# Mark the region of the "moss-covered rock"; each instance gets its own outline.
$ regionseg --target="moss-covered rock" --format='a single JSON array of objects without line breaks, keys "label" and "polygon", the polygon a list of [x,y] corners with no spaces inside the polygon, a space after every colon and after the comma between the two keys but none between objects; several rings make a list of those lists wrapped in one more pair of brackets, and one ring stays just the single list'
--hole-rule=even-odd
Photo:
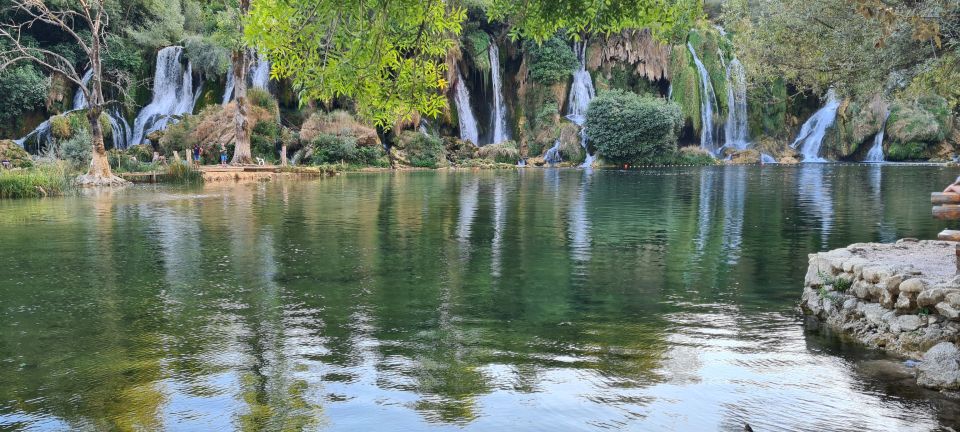
[{"label": "moss-covered rock", "polygon": [[867,99],[854,100],[845,99],[839,107],[834,127],[825,136],[823,144],[823,152],[828,158],[838,160],[862,160],[872,144],[872,140],[883,126],[889,104],[879,94]]},{"label": "moss-covered rock", "polygon": [[938,144],[946,140],[953,126],[951,114],[947,101],[940,96],[930,95],[911,100],[903,100],[897,101],[892,105],[886,131],[889,144],[887,151],[887,159],[895,161],[930,159],[939,149]]},{"label": "moss-covered rock", "polygon": [[519,159],[519,152],[516,143],[512,141],[488,145],[480,148],[477,155],[482,158],[500,163],[516,163]]},{"label": "moss-covered rock", "polygon": [[375,129],[357,121],[349,112],[337,110],[330,113],[315,113],[304,123],[301,129],[300,136],[302,140],[309,142],[321,134],[327,134],[339,136],[349,136],[357,139],[357,145],[362,146],[377,146],[381,145],[380,139]]},{"label": "moss-covered rock", "polygon": [[33,166],[33,162],[29,154],[12,140],[0,140],[0,161],[10,161],[11,167],[18,168],[25,168]]},{"label": "moss-covered rock", "polygon": [[689,130],[686,135],[699,136],[702,127],[700,97],[700,90],[697,71],[694,65],[693,58],[685,46],[679,45],[673,47],[671,57],[671,100],[680,105],[683,117],[684,129]]}]

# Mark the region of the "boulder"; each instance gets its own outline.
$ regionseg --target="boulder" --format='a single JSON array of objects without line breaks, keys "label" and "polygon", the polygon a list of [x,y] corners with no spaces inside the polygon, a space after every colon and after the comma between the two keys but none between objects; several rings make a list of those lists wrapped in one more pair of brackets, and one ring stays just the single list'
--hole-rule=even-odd
[{"label": "boulder", "polygon": [[897,324],[902,332],[908,332],[916,330],[924,324],[921,320],[917,315],[902,315],[897,318]]},{"label": "boulder", "polygon": [[862,280],[858,280],[852,285],[852,289],[853,293],[857,298],[864,299],[869,299],[871,295],[871,289],[875,286]]},{"label": "boulder", "polygon": [[9,161],[12,168],[27,168],[33,166],[33,162],[29,154],[21,147],[11,140],[0,140],[0,161],[5,160]]},{"label": "boulder", "polygon": [[951,306],[948,302],[941,302],[936,304],[935,308],[938,314],[939,314],[945,318],[956,321],[960,319],[960,310]]},{"label": "boulder", "polygon": [[934,346],[923,355],[921,364],[918,366],[917,381],[921,386],[937,389],[948,389],[953,390],[960,389],[960,350],[955,344],[948,342],[942,342]]},{"label": "boulder", "polygon": [[900,283],[899,290],[902,293],[918,294],[924,290],[926,286],[926,282],[919,278],[912,278],[906,280]]},{"label": "boulder", "polygon": [[800,163],[800,162],[796,157],[790,156],[783,156],[778,162],[779,164],[786,165],[795,165]]},{"label": "boulder", "polygon": [[914,312],[917,308],[917,304],[914,297],[908,293],[901,293],[897,298],[897,300],[894,306],[897,312],[901,313],[901,314]]},{"label": "boulder", "polygon": [[954,308],[956,309],[960,309],[960,293],[951,293],[945,296],[944,301]]},{"label": "boulder", "polygon": [[928,307],[933,306],[943,301],[947,295],[957,292],[957,290],[944,288],[931,288],[920,293],[917,298],[917,304],[921,307]]}]

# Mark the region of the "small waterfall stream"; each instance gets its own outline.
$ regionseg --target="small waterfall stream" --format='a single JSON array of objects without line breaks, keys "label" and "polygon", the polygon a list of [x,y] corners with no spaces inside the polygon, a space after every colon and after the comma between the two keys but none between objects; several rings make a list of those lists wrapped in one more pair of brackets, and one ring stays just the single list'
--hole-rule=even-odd
[{"label": "small waterfall stream", "polygon": [[746,77],[744,67],[735,57],[726,68],[728,110],[728,114],[725,126],[725,147],[744,151],[750,144],[748,126],[746,84]]},{"label": "small waterfall stream", "polygon": [[545,152],[544,157],[545,162],[552,165],[561,162],[562,160],[560,153],[560,141],[559,139],[555,141],[553,146]]},{"label": "small waterfall stream", "polygon": [[803,162],[825,162],[827,161],[819,156],[820,151],[823,139],[828,129],[834,124],[840,103],[835,92],[831,87],[827,94],[827,99],[825,105],[812,116],[802,127],[800,132],[791,146],[799,150],[803,158]]},{"label": "small waterfall stream", "polygon": [[708,72],[696,53],[692,44],[688,42],[687,46],[693,58],[700,77],[701,97],[701,118],[702,122],[701,129],[701,147],[711,153],[715,155],[717,151],[716,139],[714,135],[713,113],[714,109],[717,105],[715,92]]},{"label": "small waterfall stream", "polygon": [[881,125],[881,128],[875,136],[873,145],[867,155],[865,161],[868,162],[880,163],[885,161],[885,156],[883,150],[883,144],[885,129],[890,113],[887,112]]},{"label": "small waterfall stream", "polygon": [[501,70],[499,56],[499,48],[495,43],[491,43],[488,50],[490,59],[492,83],[493,87],[492,128],[492,143],[495,144],[510,140],[510,135],[507,124],[507,111],[503,95]]},{"label": "small waterfall stream", "polygon": [[[77,89],[74,95],[73,104],[73,109],[76,110],[86,108],[87,104],[86,98],[83,92],[79,89]],[[87,86],[87,85],[92,78],[93,73],[93,69],[88,69],[85,73],[82,78],[82,82],[83,86]]]},{"label": "small waterfall stream", "polygon": [[454,99],[457,111],[459,123],[461,140],[465,141],[469,141],[476,145],[479,145],[479,132],[477,122],[472,110],[470,102],[470,94],[459,68],[457,68],[457,79],[454,89]]},{"label": "small waterfall stream", "polygon": [[579,63],[579,69],[573,73],[573,81],[571,87],[568,105],[568,113],[567,118],[576,124],[581,127],[581,146],[583,147],[586,157],[582,167],[591,167],[595,159],[595,155],[590,154],[588,148],[588,138],[584,126],[586,119],[586,114],[590,103],[596,95],[596,93],[590,73],[586,70],[586,48],[587,44],[584,42],[575,42],[574,47]]},{"label": "small waterfall stream", "polygon": [[151,103],[143,108],[135,120],[131,143],[136,144],[144,143],[145,137],[152,132],[165,128],[170,122],[172,117],[192,113],[194,105],[194,99],[192,75],[192,69],[189,62],[185,68],[182,63],[183,48],[179,46],[171,46],[163,49],[158,53],[156,71],[153,88],[153,98]]},{"label": "small waterfall stream", "polygon": [[[269,88],[271,66],[269,60],[259,53],[257,53],[255,62],[251,65],[247,75],[247,79],[251,87],[268,90]],[[228,68],[223,98],[221,104],[225,105],[232,101],[235,87],[235,81],[232,63]]]}]

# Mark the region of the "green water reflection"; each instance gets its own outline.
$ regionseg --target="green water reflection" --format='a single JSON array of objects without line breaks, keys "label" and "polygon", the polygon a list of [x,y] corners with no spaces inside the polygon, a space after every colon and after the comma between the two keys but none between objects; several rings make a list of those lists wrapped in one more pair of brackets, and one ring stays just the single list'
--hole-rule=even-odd
[{"label": "green water reflection", "polygon": [[895,386],[862,366],[881,357],[830,338],[804,333],[793,312],[809,253],[857,242],[934,237],[943,224],[931,220],[928,194],[956,176],[955,170],[936,167],[810,165],[802,167],[742,167],[629,171],[526,170],[505,172],[361,174],[315,182],[209,186],[199,189],[142,188],[55,200],[0,202],[0,429],[174,430],[697,430],[738,429],[746,421],[765,430],[924,430],[954,423],[956,406],[906,384]]}]

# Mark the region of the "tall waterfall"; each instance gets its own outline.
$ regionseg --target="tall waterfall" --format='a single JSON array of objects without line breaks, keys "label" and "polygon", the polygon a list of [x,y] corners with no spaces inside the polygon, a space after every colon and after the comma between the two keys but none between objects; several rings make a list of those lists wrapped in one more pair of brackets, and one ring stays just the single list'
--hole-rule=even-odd
[{"label": "tall waterfall", "polygon": [[510,136],[506,120],[507,112],[502,91],[502,80],[500,63],[499,58],[499,48],[495,43],[491,43],[488,50],[490,60],[493,90],[493,106],[492,119],[493,125],[492,143],[496,144],[509,140]]},{"label": "tall waterfall", "polygon": [[470,94],[459,68],[457,68],[457,79],[454,90],[454,99],[458,115],[461,139],[464,141],[469,141],[476,145],[479,144],[479,134],[477,122],[472,110],[470,102]]},{"label": "tall waterfall", "polygon": [[[74,94],[73,107],[74,110],[86,108],[87,104],[86,98],[82,90],[78,88]],[[86,71],[82,78],[82,84],[85,88],[89,82],[92,78],[93,72],[92,68]]]},{"label": "tall waterfall", "polygon": [[749,144],[746,85],[745,69],[736,57],[726,68],[727,84],[728,114],[725,126],[725,147],[741,150],[745,150]]},{"label": "tall waterfall", "polygon": [[149,133],[165,128],[171,122],[171,117],[192,113],[194,105],[194,100],[192,76],[192,69],[189,63],[184,68],[181,61],[184,48],[178,46],[163,48],[158,54],[156,69],[153,86],[153,97],[152,102],[141,110],[134,123],[134,129],[131,144],[141,144]]},{"label": "tall waterfall", "polygon": [[714,135],[713,114],[715,105],[717,105],[715,92],[708,72],[699,58],[692,44],[688,42],[687,46],[694,60],[700,76],[701,98],[701,118],[702,122],[701,129],[701,147],[712,154],[717,153],[716,139]]},{"label": "tall waterfall", "polygon": [[890,114],[887,112],[880,128],[874,139],[874,143],[867,155],[865,161],[868,162],[884,162],[885,158],[883,150],[883,143],[886,124]]},{"label": "tall waterfall", "polygon": [[[247,80],[252,88],[269,89],[270,73],[271,69],[269,60],[261,54],[257,53],[256,60],[251,66],[247,74]],[[228,68],[222,102],[222,106],[228,104],[233,98],[233,94],[235,87],[235,80],[233,72],[233,65],[231,64]]]},{"label": "tall waterfall", "polygon": [[791,146],[798,149],[802,155],[804,162],[826,162],[819,155],[823,139],[828,129],[834,124],[840,103],[835,92],[831,87],[827,94],[827,100],[824,106],[819,110],[803,125],[799,134]]},{"label": "tall waterfall", "polygon": [[568,115],[566,117],[581,127],[581,145],[585,151],[586,158],[582,166],[587,167],[592,166],[595,156],[590,154],[588,150],[587,135],[584,126],[586,119],[586,113],[590,103],[596,94],[591,75],[586,69],[586,42],[576,42],[574,46],[579,62],[579,68],[573,74],[573,82],[571,87],[568,105]]}]

